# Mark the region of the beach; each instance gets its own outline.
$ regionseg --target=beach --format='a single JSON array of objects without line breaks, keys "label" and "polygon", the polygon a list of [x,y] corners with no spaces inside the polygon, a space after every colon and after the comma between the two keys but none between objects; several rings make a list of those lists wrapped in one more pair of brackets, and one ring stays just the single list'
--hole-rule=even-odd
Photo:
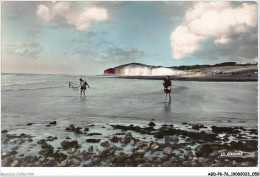
[{"label": "beach", "polygon": [[98,166],[137,166],[141,167],[150,166],[158,167],[175,166],[195,166],[199,167],[206,166],[257,166],[257,145],[258,141],[257,118],[257,82],[213,82],[173,81],[172,103],[164,103],[164,96],[162,88],[163,80],[156,80],[124,79],[89,76],[85,77],[91,88],[86,90],[86,97],[79,97],[79,91],[68,88],[68,82],[77,82],[78,76],[52,75],[2,74],[2,144],[1,148],[2,166],[18,167],[23,166],[51,166],[70,167],[79,166],[83,167]]}]

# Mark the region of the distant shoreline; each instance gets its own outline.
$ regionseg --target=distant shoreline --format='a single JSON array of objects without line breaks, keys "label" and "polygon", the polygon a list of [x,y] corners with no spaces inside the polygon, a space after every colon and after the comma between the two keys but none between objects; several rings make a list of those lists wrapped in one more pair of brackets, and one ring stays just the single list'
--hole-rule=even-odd
[{"label": "distant shoreline", "polygon": [[[254,78],[256,77],[189,77],[173,76],[169,76],[171,80],[182,81],[199,81],[216,82],[256,82],[258,81],[258,77]],[[128,79],[136,79],[153,80],[161,80],[165,79],[166,76],[117,76],[109,77],[109,76],[106,78],[111,78]]]},{"label": "distant shoreline", "polygon": [[[192,74],[188,75],[181,75],[169,76],[171,80],[186,81],[197,81],[218,82],[257,82],[258,80],[258,70],[257,66],[223,66],[225,67],[221,67],[207,68],[190,70]],[[133,79],[137,79],[156,80],[161,80],[165,79],[166,76],[139,76],[119,75],[102,75],[113,78]],[[217,71],[215,70],[220,71],[224,73],[219,74],[215,74],[212,72]]]}]

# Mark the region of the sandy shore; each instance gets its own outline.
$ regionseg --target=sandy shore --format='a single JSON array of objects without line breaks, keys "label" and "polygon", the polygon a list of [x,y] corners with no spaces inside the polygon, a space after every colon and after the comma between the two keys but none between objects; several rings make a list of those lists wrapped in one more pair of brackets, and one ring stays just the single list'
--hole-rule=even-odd
[{"label": "sandy shore", "polygon": [[[257,129],[251,129],[243,127],[217,127],[215,126],[207,127],[201,124],[191,124],[184,122],[181,124],[171,124],[167,125],[149,121],[147,124],[140,124],[136,125],[130,124],[92,124],[82,127],[72,124],[64,127],[64,131],[70,132],[71,136],[63,139],[57,136],[50,136],[37,141],[37,137],[22,133],[21,135],[9,134],[8,130],[2,130],[2,143],[10,145],[10,150],[1,153],[3,167],[94,167],[98,166],[119,167],[123,166],[138,167],[252,167],[257,165],[258,155],[257,156],[258,133]],[[53,121],[49,123],[49,128],[55,129],[55,125],[60,122]],[[35,155],[27,155],[28,150],[35,150]],[[27,143],[31,144],[27,151],[22,146]],[[33,126],[33,123],[28,123],[27,126]]]}]

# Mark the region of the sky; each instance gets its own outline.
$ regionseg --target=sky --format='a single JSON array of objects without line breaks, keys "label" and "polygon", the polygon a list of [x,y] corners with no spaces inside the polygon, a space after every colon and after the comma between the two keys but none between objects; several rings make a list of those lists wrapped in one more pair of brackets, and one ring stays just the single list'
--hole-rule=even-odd
[{"label": "sky", "polygon": [[1,43],[1,73],[28,73],[51,74],[79,74],[96,75],[103,74],[105,69],[128,63],[136,62],[150,65],[163,66],[173,66],[203,64],[213,64],[232,61],[244,63],[254,63],[258,61],[258,5],[254,2],[185,2],[175,1],[145,2],[123,1],[107,2],[91,1],[87,2],[37,1],[22,1],[14,2],[1,2]]}]

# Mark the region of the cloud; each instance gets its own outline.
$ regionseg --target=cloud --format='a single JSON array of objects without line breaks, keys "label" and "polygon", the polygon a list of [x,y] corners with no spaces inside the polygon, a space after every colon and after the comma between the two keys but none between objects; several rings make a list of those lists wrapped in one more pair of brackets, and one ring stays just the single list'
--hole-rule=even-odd
[{"label": "cloud", "polygon": [[42,49],[38,44],[34,43],[22,43],[24,44],[8,45],[4,45],[2,49],[4,57],[5,56],[17,56],[22,58],[25,57],[32,59],[37,59],[42,51]]},{"label": "cloud", "polygon": [[171,36],[171,40],[173,51],[173,58],[177,59],[181,59],[186,56],[190,56],[199,50],[201,43],[208,39],[213,38],[216,45],[223,45],[231,42],[230,34],[236,34],[243,33],[252,27],[257,27],[257,3],[243,3],[239,6],[233,7],[231,2],[198,2],[191,9],[186,12],[186,17],[185,22],[179,26],[172,32]]},{"label": "cloud", "polygon": [[83,12],[79,13],[73,12],[70,7],[70,2],[58,2],[50,5],[41,4],[38,6],[36,14],[37,14],[38,18],[47,22],[49,22],[53,20],[56,16],[64,17],[67,21],[68,24],[75,26],[77,30],[81,31],[88,30],[92,22],[103,22],[108,21],[109,17],[109,15],[107,9],[98,7],[90,7],[84,10]]}]

